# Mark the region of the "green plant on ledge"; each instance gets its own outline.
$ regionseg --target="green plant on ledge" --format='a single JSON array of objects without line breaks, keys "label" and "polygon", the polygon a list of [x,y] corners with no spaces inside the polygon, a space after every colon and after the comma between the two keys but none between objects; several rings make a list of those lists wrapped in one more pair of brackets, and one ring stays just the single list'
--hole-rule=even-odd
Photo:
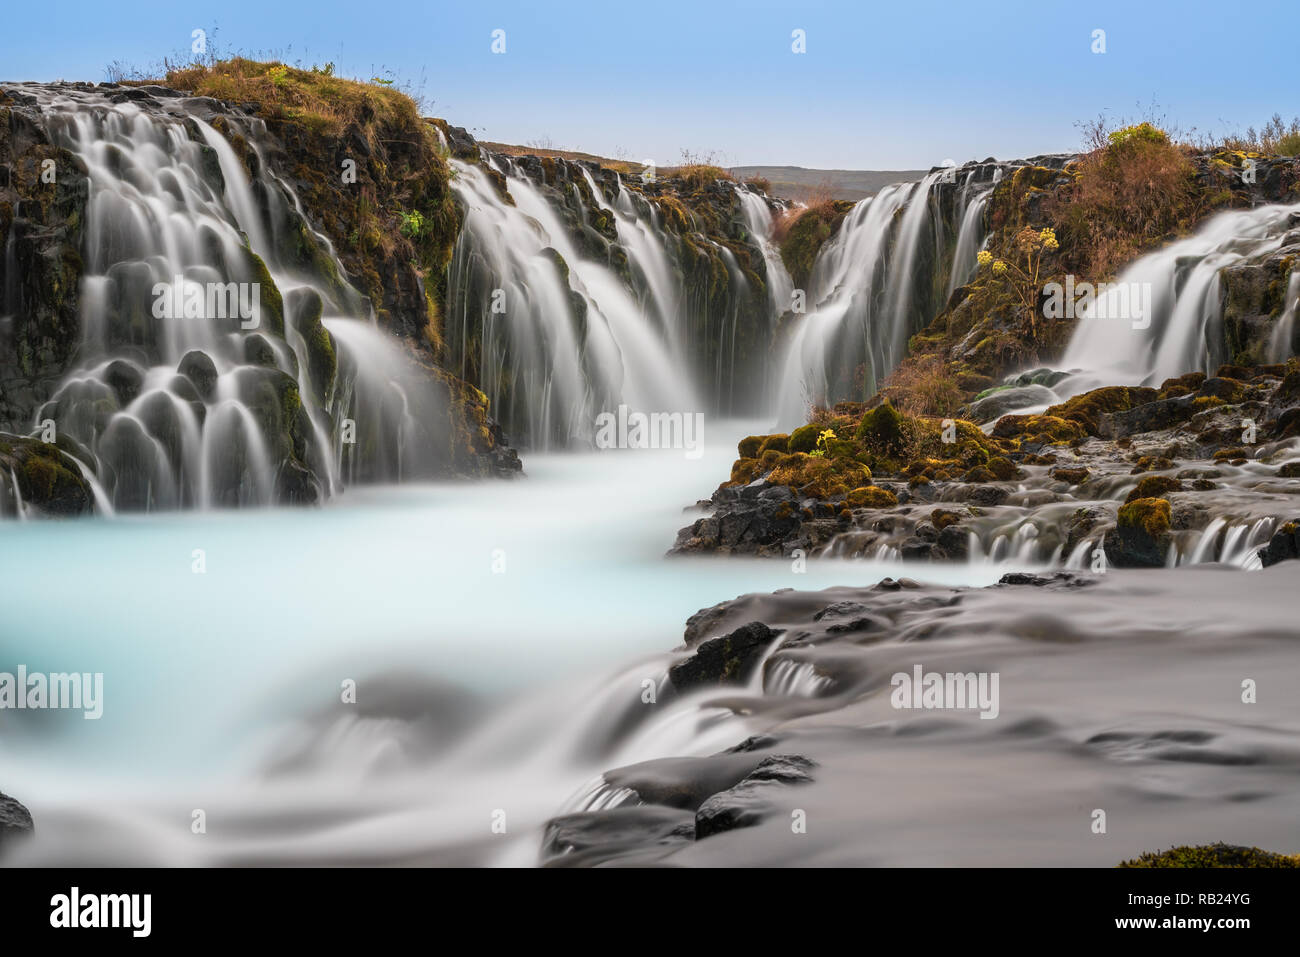
[{"label": "green plant on ledge", "polygon": [[1036,340],[1038,333],[1037,317],[1040,276],[1046,255],[1057,250],[1059,246],[1054,230],[1050,228],[1035,230],[1031,227],[1026,227],[1016,234],[1013,242],[1016,258],[996,258],[987,250],[980,251],[976,257],[980,269],[988,268],[995,279],[1008,284],[1021,304],[1028,320],[1030,333]]},{"label": "green plant on ledge", "polygon": [[819,433],[817,440],[817,447],[808,454],[812,457],[821,458],[826,456],[830,442],[838,438],[833,429],[827,429]]},{"label": "green plant on ledge", "polygon": [[412,239],[418,239],[424,231],[425,223],[423,216],[418,210],[409,212],[399,211],[401,222],[399,229],[402,235]]}]

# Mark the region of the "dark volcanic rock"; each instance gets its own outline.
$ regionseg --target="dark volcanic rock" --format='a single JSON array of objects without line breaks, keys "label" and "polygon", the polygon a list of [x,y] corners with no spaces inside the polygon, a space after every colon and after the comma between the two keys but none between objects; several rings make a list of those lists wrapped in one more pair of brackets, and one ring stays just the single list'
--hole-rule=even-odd
[{"label": "dark volcanic rock", "polygon": [[744,681],[757,663],[763,651],[779,634],[760,622],[751,622],[724,636],[708,640],[699,645],[694,655],[672,666],[669,673],[674,687],[681,690],[712,684],[737,684]]},{"label": "dark volcanic rock", "polygon": [[1259,556],[1263,565],[1267,567],[1285,560],[1300,558],[1300,521],[1291,521],[1284,524],[1272,537],[1267,545],[1260,551]]},{"label": "dark volcanic rock", "polygon": [[206,399],[211,398],[215,389],[218,375],[214,362],[207,354],[199,350],[194,350],[185,354],[178,365],[177,371],[191,381],[199,395]]},{"label": "dark volcanic rock", "polygon": [[781,786],[810,783],[812,778],[809,772],[817,765],[808,758],[797,755],[773,755],[764,759],[755,770],[733,787],[712,796],[701,805],[695,814],[695,835],[698,840],[726,831],[755,825],[771,813]]},{"label": "dark volcanic rock", "polygon": [[30,835],[34,830],[33,820],[28,809],[15,799],[0,792],[0,853],[15,839]]}]

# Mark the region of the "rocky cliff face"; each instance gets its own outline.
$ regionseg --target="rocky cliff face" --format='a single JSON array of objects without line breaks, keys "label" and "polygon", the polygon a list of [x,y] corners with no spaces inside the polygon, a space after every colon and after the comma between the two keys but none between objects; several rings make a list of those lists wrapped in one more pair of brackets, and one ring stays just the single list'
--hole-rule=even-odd
[{"label": "rocky cliff face", "polygon": [[[221,369],[241,364],[237,398],[262,430],[271,465],[281,462],[267,496],[286,502],[318,500],[323,488],[331,433],[354,395],[357,370],[322,324],[322,314],[372,315],[395,339],[429,398],[410,411],[421,419],[407,436],[428,447],[429,474],[473,476],[516,473],[520,465],[480,391],[443,367],[439,355],[439,311],[458,222],[435,129],[422,119],[362,107],[340,132],[275,113],[263,118],[259,103],[233,104],[158,86],[72,85],[6,87],[0,94],[0,426],[5,510],[74,513],[91,508],[90,472],[109,469],[110,498],[121,508],[191,505],[192,494],[182,487],[184,415],[168,399],[137,405],[148,369],[169,361],[160,347],[170,336],[150,314],[147,277],[140,273],[149,256],[128,224],[121,202],[147,208],[139,191],[163,190],[162,203],[231,202],[229,175],[203,130],[214,130],[226,139],[252,190],[253,210],[280,272],[311,277],[314,288],[280,288],[244,236],[244,250],[231,249],[192,212],[187,227],[203,248],[180,247],[188,262],[210,261],[222,279],[259,282],[265,323]],[[218,371],[208,353],[187,354],[169,391],[190,409],[203,429]],[[151,127],[168,155],[152,184],[139,156],[114,143],[133,116]],[[78,150],[94,143],[101,176],[120,177],[125,201],[103,190],[92,263],[88,263],[91,180]],[[174,474],[131,476],[141,439],[109,433],[119,411],[130,428],[152,434],[171,462],[159,467]],[[359,480],[389,478],[384,462],[393,450],[376,447],[373,430],[345,459],[348,473]],[[247,448],[226,449],[232,486],[217,501],[234,504],[248,499]],[[100,384],[69,387],[66,376],[79,367]],[[302,338],[301,353],[285,368],[291,339]],[[295,371],[299,360],[309,367],[310,395]],[[142,227],[163,248],[162,225]],[[336,410],[313,419],[306,408],[331,406]],[[83,296],[88,276],[96,283],[97,298]],[[48,416],[58,420],[54,429],[40,427]]]},{"label": "rocky cliff face", "polygon": [[82,229],[88,187],[85,172],[74,156],[52,143],[37,112],[0,91],[0,395],[0,430],[29,429],[37,406],[50,397],[78,340]]}]

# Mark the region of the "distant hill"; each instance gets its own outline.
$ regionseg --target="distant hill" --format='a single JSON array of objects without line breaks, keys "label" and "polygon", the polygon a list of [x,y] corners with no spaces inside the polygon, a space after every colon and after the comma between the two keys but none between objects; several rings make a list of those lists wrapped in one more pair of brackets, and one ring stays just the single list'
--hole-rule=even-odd
[{"label": "distant hill", "polygon": [[771,195],[804,202],[814,195],[826,196],[830,198],[856,201],[876,193],[882,188],[893,183],[919,181],[929,170],[882,171],[834,169],[824,170],[790,166],[741,166],[732,168],[732,173],[742,181],[756,176],[771,182]]},{"label": "distant hill", "polygon": [[[803,202],[813,197],[856,201],[876,193],[885,186],[901,182],[919,181],[929,170],[876,171],[836,169],[824,170],[790,166],[738,166],[730,168],[731,175],[741,181],[756,177],[768,180],[771,185],[770,194],[776,197]],[[615,159],[582,152],[552,148],[543,148],[483,141],[482,145],[493,151],[513,156],[530,155],[593,162],[626,175],[638,175],[644,168],[641,163]],[[666,164],[661,170],[662,175],[670,175],[674,167]]]}]

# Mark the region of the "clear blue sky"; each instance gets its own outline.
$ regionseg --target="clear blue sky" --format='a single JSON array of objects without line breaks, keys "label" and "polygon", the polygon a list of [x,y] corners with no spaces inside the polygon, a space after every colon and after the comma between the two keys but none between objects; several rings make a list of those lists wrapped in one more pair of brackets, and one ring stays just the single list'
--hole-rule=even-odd
[{"label": "clear blue sky", "polygon": [[[545,137],[565,148],[673,164],[682,150],[715,151],[726,165],[767,164],[886,169],[923,167],[992,155],[1009,158],[1077,147],[1075,123],[1103,111],[1132,116],[1152,102],[1177,125],[1221,132],[1260,124],[1275,111],[1300,114],[1296,45],[1300,30],[1300,0],[1259,0],[1248,5],[1196,0],[1130,0],[878,3],[873,0],[660,0],[656,2],[565,0],[418,2],[411,0],[231,0],[178,4],[141,0],[83,3],[8,3],[0,19],[0,79],[101,80],[110,60],[146,65],[189,49],[191,29],[216,27],[221,49],[275,55],[289,63],[334,61],[344,75],[368,77],[386,71],[425,90],[430,112],[494,141],[529,142]],[[807,53],[791,53],[791,31],[806,31]],[[1091,53],[1093,29],[1105,29],[1107,53]],[[493,29],[506,31],[506,54],[491,53]]]}]

